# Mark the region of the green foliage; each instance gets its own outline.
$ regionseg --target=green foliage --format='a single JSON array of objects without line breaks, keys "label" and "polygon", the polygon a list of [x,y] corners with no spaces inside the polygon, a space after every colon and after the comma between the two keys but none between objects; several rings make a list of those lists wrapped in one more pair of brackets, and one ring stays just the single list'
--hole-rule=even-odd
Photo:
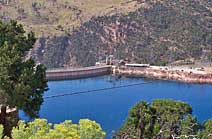
[{"label": "green foliage", "polygon": [[[182,125],[181,134],[184,135],[190,135],[191,138],[197,137],[197,133],[201,130],[199,129],[202,129],[202,126],[199,124],[198,123],[197,118],[195,117],[190,116],[192,115],[187,115],[185,119],[182,121]],[[186,139],[186,137],[187,136],[182,136],[182,139],[184,139],[184,138]],[[192,135],[194,136],[191,136]]]},{"label": "green foliage", "polygon": [[204,122],[203,124],[204,130],[203,131],[199,133],[199,138],[204,139],[212,139],[212,119],[208,119],[210,120]]},{"label": "green foliage", "polygon": [[142,102],[138,103],[130,110],[129,115],[124,125],[120,130],[114,137],[115,138],[127,138],[131,139],[144,138],[151,138],[152,134],[154,134],[154,129],[153,125],[155,122],[155,110],[151,108],[147,102]]},{"label": "green foliage", "polygon": [[0,138],[2,138],[3,133],[3,129],[4,129],[2,125],[0,125]]},{"label": "green foliage", "polygon": [[[182,119],[185,115],[190,114],[192,113],[192,109],[189,105],[185,103],[180,101],[164,100],[155,100],[152,102],[152,106],[161,116],[162,114],[162,119],[164,115],[165,117],[165,118],[169,118],[171,119],[165,119],[168,121],[176,119],[176,120],[178,119]],[[167,117],[168,116],[173,116],[171,117]],[[174,114],[176,115],[173,115]]]},{"label": "green foliage", "polygon": [[99,124],[96,123],[96,122],[85,119],[84,120],[80,120],[79,124],[80,136],[81,139],[103,139],[105,136],[106,135],[102,130]]},{"label": "green foliage", "polygon": [[124,139],[122,138],[129,139],[146,139],[175,138],[183,138],[183,139],[187,137],[197,137],[197,133],[201,131],[202,127],[198,122],[196,118],[191,116],[192,109],[191,108],[188,104],[178,101],[166,100],[154,100],[151,105],[145,102],[142,102],[138,103],[130,110],[129,115],[125,123],[121,129],[112,137],[115,139]]},{"label": "green foliage", "polygon": [[[36,65],[34,61],[30,58],[26,59],[26,54],[33,46],[36,40],[34,35],[35,34],[31,32],[27,34],[24,30],[22,25],[17,23],[16,21],[2,22],[0,20],[0,99],[1,109],[0,120],[0,124],[4,124],[4,133],[9,135],[12,127],[15,123],[11,123],[9,120],[8,114],[6,114],[6,107],[11,108],[15,108],[18,110],[22,110],[31,117],[38,117],[38,112],[43,101],[43,93],[48,89],[47,85],[47,81],[45,75],[45,67],[42,65]],[[10,119],[14,122],[16,120]]]},{"label": "green foliage", "polygon": [[138,103],[130,110],[129,115],[129,119],[127,121],[126,126],[133,126],[131,127],[138,130],[137,133],[139,134],[134,136],[147,137],[145,138],[150,138],[150,136],[153,132],[152,125],[151,121],[152,123],[155,119],[154,120],[153,116],[155,113],[155,111],[150,107],[149,106],[146,102],[140,102],[142,103]]},{"label": "green foliage", "polygon": [[71,121],[66,121],[60,124],[55,124],[52,129],[52,124],[50,124],[44,119],[36,119],[36,120],[27,124],[26,124],[22,121],[19,122],[17,127],[14,128],[12,132],[12,138],[15,139],[104,139],[105,135],[105,132],[101,129],[100,125],[93,121],[87,120],[89,119],[84,119],[80,120],[79,124],[74,124],[73,125]]}]

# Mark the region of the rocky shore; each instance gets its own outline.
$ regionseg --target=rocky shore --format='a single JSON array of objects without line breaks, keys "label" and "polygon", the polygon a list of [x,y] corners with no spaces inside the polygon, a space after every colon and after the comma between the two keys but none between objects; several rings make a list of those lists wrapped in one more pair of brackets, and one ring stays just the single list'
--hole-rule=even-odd
[{"label": "rocky shore", "polygon": [[190,83],[197,83],[204,84],[202,83],[212,84],[212,73],[207,72],[203,71],[194,70],[190,70],[184,69],[186,70],[178,69],[169,69],[164,67],[164,68],[155,67],[141,68],[131,68],[133,67],[128,68],[126,67],[122,68],[118,67],[114,67],[113,69],[113,73],[116,74],[125,76],[130,77],[143,77],[155,79],[169,80],[173,80]]}]

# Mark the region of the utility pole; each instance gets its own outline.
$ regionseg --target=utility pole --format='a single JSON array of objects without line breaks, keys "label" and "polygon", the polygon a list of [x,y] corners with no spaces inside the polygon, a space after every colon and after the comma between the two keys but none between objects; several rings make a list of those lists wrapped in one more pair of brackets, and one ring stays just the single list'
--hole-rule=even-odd
[{"label": "utility pole", "polygon": [[108,56],[106,56],[106,65],[108,65]]}]

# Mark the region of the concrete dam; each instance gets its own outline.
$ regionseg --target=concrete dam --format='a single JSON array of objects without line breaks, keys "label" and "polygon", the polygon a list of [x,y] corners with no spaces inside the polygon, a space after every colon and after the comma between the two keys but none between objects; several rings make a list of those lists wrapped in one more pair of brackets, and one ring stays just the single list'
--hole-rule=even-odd
[{"label": "concrete dam", "polygon": [[106,66],[96,66],[83,68],[73,69],[59,69],[47,70],[46,72],[46,76],[47,80],[51,81],[58,80],[64,80],[75,79],[91,77],[106,75],[110,74],[112,70],[112,66],[108,65],[104,65]]},{"label": "concrete dam", "polygon": [[169,67],[163,66],[165,67],[155,66],[149,66],[141,64],[140,63],[139,67],[134,67],[138,65],[133,64],[135,65],[127,65],[123,67],[117,66],[108,65],[98,66],[89,67],[73,69],[61,69],[47,70],[46,72],[46,76],[47,80],[51,81],[58,80],[64,80],[75,79],[92,77],[106,75],[112,74],[121,76],[134,77],[144,77],[153,79],[172,80],[173,80],[190,83],[207,83],[211,84],[212,82],[212,72],[206,71],[201,71],[193,69],[179,68],[173,68],[169,69]]}]

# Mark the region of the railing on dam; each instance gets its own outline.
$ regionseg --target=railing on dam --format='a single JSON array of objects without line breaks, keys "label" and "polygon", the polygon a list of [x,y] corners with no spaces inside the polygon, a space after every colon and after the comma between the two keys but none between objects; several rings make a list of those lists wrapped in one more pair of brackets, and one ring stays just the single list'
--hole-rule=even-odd
[{"label": "railing on dam", "polygon": [[110,65],[105,65],[107,66],[96,66],[83,68],[71,69],[59,69],[47,70],[46,72],[46,76],[47,80],[51,81],[52,80],[61,80],[74,79],[90,77],[106,75],[111,73],[111,69],[112,69]]}]

